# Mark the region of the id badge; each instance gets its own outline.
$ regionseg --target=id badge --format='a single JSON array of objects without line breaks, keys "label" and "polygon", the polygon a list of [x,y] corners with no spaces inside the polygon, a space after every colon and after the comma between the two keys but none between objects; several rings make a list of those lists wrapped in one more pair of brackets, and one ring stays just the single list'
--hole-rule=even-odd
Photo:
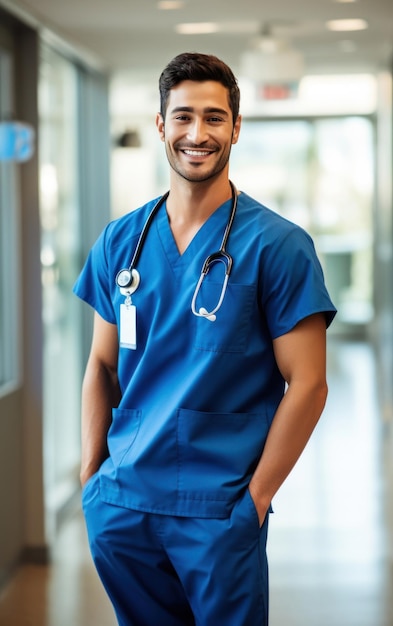
[{"label": "id badge", "polygon": [[131,304],[120,304],[120,347],[136,350],[136,307]]}]

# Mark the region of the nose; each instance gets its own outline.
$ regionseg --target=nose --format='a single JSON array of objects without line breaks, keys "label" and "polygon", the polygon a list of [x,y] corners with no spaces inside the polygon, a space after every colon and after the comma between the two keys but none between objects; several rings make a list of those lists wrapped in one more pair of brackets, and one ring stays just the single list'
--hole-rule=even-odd
[{"label": "nose", "polygon": [[193,143],[197,145],[204,143],[208,137],[207,127],[205,121],[196,117],[189,126],[188,131],[188,136],[189,140]]}]

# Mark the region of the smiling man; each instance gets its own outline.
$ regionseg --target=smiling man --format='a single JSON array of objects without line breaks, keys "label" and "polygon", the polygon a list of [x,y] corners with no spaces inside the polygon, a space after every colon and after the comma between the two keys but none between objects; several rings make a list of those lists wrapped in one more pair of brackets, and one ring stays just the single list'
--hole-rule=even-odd
[{"label": "smiling man", "polygon": [[174,172],[189,181],[201,182],[220,175],[227,168],[232,144],[237,142],[241,121],[240,116],[233,118],[228,99],[228,91],[222,84],[212,81],[205,81],[198,83],[187,80],[171,90],[169,100],[166,104],[166,108],[157,117],[157,124],[161,137],[165,142],[168,161]]},{"label": "smiling man", "polygon": [[266,553],[267,530],[271,500],[299,458],[321,414],[326,398],[326,329],[335,314],[310,237],[304,231],[236,189],[229,179],[229,160],[232,147],[238,141],[241,124],[238,83],[229,67],[214,56],[187,52],[170,61],[159,79],[161,106],[156,122],[159,136],[164,143],[170,168],[170,188],[168,194],[109,224],[92,249],[74,291],[95,309],[93,340],[82,390],[82,498],[93,559],[122,626],[268,626],[268,573]]}]

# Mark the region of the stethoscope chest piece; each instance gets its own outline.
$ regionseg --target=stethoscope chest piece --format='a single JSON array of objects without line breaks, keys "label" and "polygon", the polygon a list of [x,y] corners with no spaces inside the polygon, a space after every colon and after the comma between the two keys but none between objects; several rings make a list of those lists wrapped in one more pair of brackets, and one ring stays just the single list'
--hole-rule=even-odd
[{"label": "stethoscope chest piece", "polygon": [[138,271],[134,268],[132,269],[123,269],[119,271],[116,278],[116,282],[119,288],[122,295],[128,296],[134,293],[137,289],[140,283],[140,276]]}]

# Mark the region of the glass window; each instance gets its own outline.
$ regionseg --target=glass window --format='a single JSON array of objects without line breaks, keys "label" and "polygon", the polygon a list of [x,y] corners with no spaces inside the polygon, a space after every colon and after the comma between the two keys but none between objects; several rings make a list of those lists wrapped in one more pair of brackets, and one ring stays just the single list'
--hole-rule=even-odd
[{"label": "glass window", "polygon": [[[19,275],[19,244],[17,231],[18,219],[17,184],[17,165],[9,161],[0,161],[0,303],[0,390],[6,386],[18,384],[20,375],[20,364],[19,353],[20,347],[19,298],[18,289],[14,282]],[[0,49],[0,120],[5,118],[12,113],[12,65],[9,53]]]},{"label": "glass window", "polygon": [[55,51],[45,47],[42,51],[39,92],[40,128],[40,205],[41,227],[41,256],[43,304],[44,352],[44,438],[46,489],[48,509],[55,511],[65,502],[72,492],[80,456],[80,428],[79,424],[81,371],[80,312],[76,298],[72,295],[72,286],[79,269],[81,238],[79,223],[80,217],[78,173],[77,71],[74,65]]},{"label": "glass window", "polygon": [[242,120],[241,141],[232,149],[231,174],[237,186],[282,215],[305,228],[313,237],[324,268],[327,285],[338,310],[336,330],[341,322],[348,330],[359,329],[373,319],[372,290],[372,267],[374,158],[373,125],[369,118],[360,116],[345,116],[336,118],[269,121]]}]

